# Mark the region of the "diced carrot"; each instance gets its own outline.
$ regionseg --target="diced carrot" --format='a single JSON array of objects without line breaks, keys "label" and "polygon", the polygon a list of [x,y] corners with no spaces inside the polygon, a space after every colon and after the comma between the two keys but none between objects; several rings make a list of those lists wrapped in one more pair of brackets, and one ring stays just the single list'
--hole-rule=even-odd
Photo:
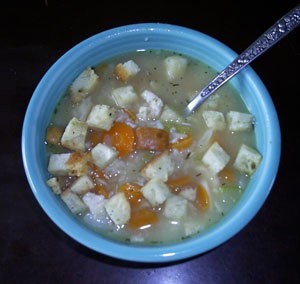
[{"label": "diced carrot", "polygon": [[64,130],[63,128],[57,126],[51,125],[53,126],[49,126],[46,131],[46,142],[51,144],[60,145],[61,143],[61,138],[63,134]]},{"label": "diced carrot", "polygon": [[128,155],[129,153],[133,151],[135,140],[135,136],[134,129],[125,123],[121,122],[115,122],[109,131],[106,132],[106,135],[109,136],[109,140],[112,146],[115,147],[119,154],[119,157],[123,157]]},{"label": "diced carrot", "polygon": [[199,209],[203,210],[207,210],[209,207],[209,196],[206,190],[203,185],[199,184],[198,183],[197,190],[197,204],[199,208]]},{"label": "diced carrot", "polygon": [[99,143],[103,141],[104,133],[104,131],[98,129],[92,128],[90,128],[87,135],[86,142],[89,143],[92,148],[96,146]]},{"label": "diced carrot", "polygon": [[129,183],[125,183],[120,186],[118,191],[123,192],[124,192],[126,197],[130,203],[131,206],[133,207],[137,207],[138,204],[142,201],[143,197],[143,195],[140,189],[141,189],[141,186],[135,183],[131,183],[127,182]]},{"label": "diced carrot", "polygon": [[144,208],[133,212],[130,219],[128,223],[129,228],[134,229],[143,229],[150,228],[153,224],[157,223],[159,219],[156,213],[150,209]]},{"label": "diced carrot", "polygon": [[169,145],[169,133],[166,131],[162,129],[153,128],[147,127],[137,127],[136,130],[136,148],[142,150],[146,150],[163,151],[168,149]]},{"label": "diced carrot", "polygon": [[191,135],[187,135],[187,136],[183,138],[178,140],[177,142],[173,143],[170,144],[170,148],[173,149],[175,149],[179,151],[182,151],[186,149],[191,146],[191,145],[193,141],[192,137]]},{"label": "diced carrot", "polygon": [[106,178],[103,171],[96,166],[95,164],[91,163],[89,164],[90,170],[90,175],[94,182],[96,182],[97,179],[103,179],[105,180]]},{"label": "diced carrot", "polygon": [[132,121],[136,121],[136,117],[137,118],[134,112],[128,109],[123,109],[123,110],[128,116]]},{"label": "diced carrot", "polygon": [[169,188],[176,192],[180,190],[181,188],[190,184],[192,184],[192,177],[187,175],[174,179],[171,179],[166,182]]},{"label": "diced carrot", "polygon": [[225,183],[229,183],[230,184],[234,183],[235,179],[235,177],[233,169],[228,167],[225,167],[222,171],[218,173],[218,175]]},{"label": "diced carrot", "polygon": [[96,183],[93,189],[91,190],[95,193],[99,195],[103,195],[105,198],[109,198],[109,195],[104,186],[98,183]]}]

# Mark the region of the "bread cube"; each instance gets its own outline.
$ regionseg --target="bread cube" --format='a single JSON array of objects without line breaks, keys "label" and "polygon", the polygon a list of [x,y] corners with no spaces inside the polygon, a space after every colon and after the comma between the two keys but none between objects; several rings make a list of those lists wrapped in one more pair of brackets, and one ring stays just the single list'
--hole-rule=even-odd
[{"label": "bread cube", "polygon": [[123,108],[127,107],[132,104],[138,101],[139,98],[134,89],[131,85],[126,86],[117,88],[112,91],[112,95],[115,101],[118,106]]},{"label": "bread cube", "polygon": [[95,105],[93,106],[91,111],[88,116],[86,122],[89,127],[93,127],[105,130],[109,130],[111,128],[114,121],[116,117],[116,109],[110,106],[106,105],[102,105],[98,104],[100,105]]},{"label": "bread cube", "polygon": [[91,214],[96,218],[100,218],[105,216],[106,214],[105,208],[106,200],[104,196],[103,195],[99,195],[92,192],[87,192],[82,198],[83,202],[86,204],[89,209]]},{"label": "bread cube", "polygon": [[188,61],[187,59],[181,56],[177,55],[172,55],[174,56],[170,56],[165,59],[164,62],[166,69],[166,74],[169,81],[173,81],[179,79],[184,74]]},{"label": "bread cube", "polygon": [[209,168],[213,173],[217,173],[221,171],[226,166],[230,159],[230,157],[224,150],[217,142],[214,142],[209,148],[203,156],[202,159],[203,164]]},{"label": "bread cube", "polygon": [[157,206],[163,203],[170,195],[171,194],[168,186],[160,179],[156,177],[154,177],[145,184],[141,189],[142,194],[151,205],[152,206]]},{"label": "bread cube", "polygon": [[61,187],[57,178],[55,177],[53,177],[47,180],[48,187],[49,186],[51,188],[54,193],[58,195],[61,194],[62,190],[61,191]]},{"label": "bread cube", "polygon": [[87,67],[72,83],[70,86],[69,90],[71,97],[72,101],[76,103],[87,97],[92,90],[96,85],[98,81],[98,76],[91,67]]},{"label": "bread cube", "polygon": [[51,154],[49,158],[48,168],[48,172],[52,175],[57,176],[61,176],[68,175],[69,171],[67,164],[67,162],[71,155],[70,153],[65,153],[61,154]]},{"label": "bread cube", "polygon": [[207,126],[207,127],[212,128],[215,130],[221,130],[225,129],[226,125],[225,118],[222,112],[210,110],[206,110],[208,111],[203,111],[202,115]]},{"label": "bread cube", "polygon": [[128,60],[127,62],[117,64],[115,68],[115,73],[118,79],[124,82],[128,81],[131,77],[135,76],[140,70],[139,66],[132,60]]},{"label": "bread cube", "polygon": [[118,153],[115,149],[104,144],[100,143],[99,143],[91,150],[92,159],[94,163],[99,169],[103,169],[109,164],[117,157]]},{"label": "bread cube", "polygon": [[159,117],[162,111],[164,105],[162,100],[155,94],[152,92],[148,90],[146,90],[141,93],[141,97],[147,102],[148,106],[147,106],[149,111],[148,112],[148,119],[155,119]]},{"label": "bread cube", "polygon": [[65,191],[60,195],[62,199],[71,211],[72,213],[77,214],[82,213],[87,210],[87,206],[85,204],[76,193],[73,192],[69,189]]},{"label": "bread cube", "polygon": [[237,155],[233,165],[234,167],[235,168],[241,172],[246,174],[251,175],[256,171],[262,159],[262,157],[260,153],[256,150],[244,144],[242,144]]},{"label": "bread cube", "polygon": [[149,179],[157,178],[165,182],[167,181],[169,176],[174,172],[175,166],[175,165],[168,153],[168,151],[165,151],[151,159],[149,163],[141,170],[141,174],[144,178]]},{"label": "bread cube", "polygon": [[188,201],[184,198],[180,196],[176,195],[173,195],[166,200],[163,211],[163,215],[168,218],[175,220],[178,220],[185,216],[187,212]]},{"label": "bread cube", "polygon": [[248,113],[244,113],[235,111],[229,111],[226,115],[226,117],[228,125],[228,129],[231,131],[244,131],[251,130],[253,126],[253,115]]},{"label": "bread cube", "polygon": [[79,194],[83,194],[85,193],[94,187],[93,181],[92,180],[89,176],[85,175],[80,177],[79,177],[70,187],[73,192]]},{"label": "bread cube", "polygon": [[130,219],[131,211],[130,205],[128,200],[123,192],[119,192],[114,195],[109,199],[107,201],[105,204],[105,209],[108,215],[115,225],[120,226],[126,224],[129,219]]},{"label": "bread cube", "polygon": [[65,147],[72,150],[77,151],[85,151],[85,141],[87,133],[88,127],[86,123],[77,119],[76,117],[73,117],[69,122],[66,127],[61,139],[61,144]]},{"label": "bread cube", "polygon": [[87,174],[88,168],[88,164],[91,160],[91,155],[90,153],[74,152],[70,154],[70,156],[66,163],[67,164],[68,174],[68,175],[73,176],[82,176]]}]

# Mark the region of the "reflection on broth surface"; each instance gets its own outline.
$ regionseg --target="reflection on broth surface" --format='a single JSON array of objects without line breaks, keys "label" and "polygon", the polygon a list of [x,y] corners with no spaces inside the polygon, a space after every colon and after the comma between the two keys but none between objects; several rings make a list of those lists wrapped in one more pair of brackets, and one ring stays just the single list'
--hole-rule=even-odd
[{"label": "reflection on broth surface", "polygon": [[255,119],[247,109],[239,94],[228,84],[204,102],[202,106],[190,117],[185,118],[180,115],[187,102],[217,73],[208,66],[184,55],[166,51],[151,50],[140,52],[132,52],[118,56],[92,67],[88,67],[74,80],[57,106],[46,132],[46,145],[49,155],[48,169],[50,176],[48,184],[55,194],[59,195],[71,211],[86,224],[101,234],[122,241],[146,244],[156,244],[176,242],[203,231],[220,220],[239,200],[249,180],[259,165],[262,157],[256,150],[254,125]]}]

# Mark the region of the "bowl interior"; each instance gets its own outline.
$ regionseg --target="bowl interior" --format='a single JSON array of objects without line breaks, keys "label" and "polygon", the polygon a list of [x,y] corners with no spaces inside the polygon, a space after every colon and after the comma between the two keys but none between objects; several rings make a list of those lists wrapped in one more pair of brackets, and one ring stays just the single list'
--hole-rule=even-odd
[{"label": "bowl interior", "polygon": [[36,88],[29,104],[24,120],[22,138],[22,152],[25,171],[32,190],[41,207],[58,227],[80,243],[98,252],[114,257],[126,260],[146,262],[163,262],[177,260],[203,253],[217,246],[226,241],[244,227],[255,215],[262,206],[270,191],[276,176],[279,164],[281,143],[279,123],[275,108],[268,92],[261,80],[249,65],[230,81],[241,95],[249,110],[256,117],[256,127],[257,147],[263,157],[262,164],[252,178],[242,198],[231,212],[219,223],[208,230],[200,236],[189,239],[177,244],[154,247],[128,245],[111,241],[88,229],[78,221],[58,197],[53,194],[46,184],[48,178],[47,167],[47,161],[44,142],[45,130],[51,118],[52,113],[58,101],[69,85],[80,72],[87,66],[93,66],[115,55],[129,51],[137,50],[156,49],[172,50],[202,61],[219,72],[234,59],[237,54],[227,46],[205,34],[183,27],[166,24],[147,23],[119,27],[98,34],[78,44],[66,53],[49,69]]}]

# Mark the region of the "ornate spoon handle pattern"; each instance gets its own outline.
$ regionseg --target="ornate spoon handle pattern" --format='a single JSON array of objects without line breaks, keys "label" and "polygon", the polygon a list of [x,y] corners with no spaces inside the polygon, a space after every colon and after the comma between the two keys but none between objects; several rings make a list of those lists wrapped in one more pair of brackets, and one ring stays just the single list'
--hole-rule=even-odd
[{"label": "ornate spoon handle pattern", "polygon": [[186,115],[192,112],[204,101],[214,92],[235,75],[255,59],[279,41],[300,24],[300,4],[293,9],[281,18],[264,33],[243,52],[222,71],[191,100],[188,104],[185,110]]}]

